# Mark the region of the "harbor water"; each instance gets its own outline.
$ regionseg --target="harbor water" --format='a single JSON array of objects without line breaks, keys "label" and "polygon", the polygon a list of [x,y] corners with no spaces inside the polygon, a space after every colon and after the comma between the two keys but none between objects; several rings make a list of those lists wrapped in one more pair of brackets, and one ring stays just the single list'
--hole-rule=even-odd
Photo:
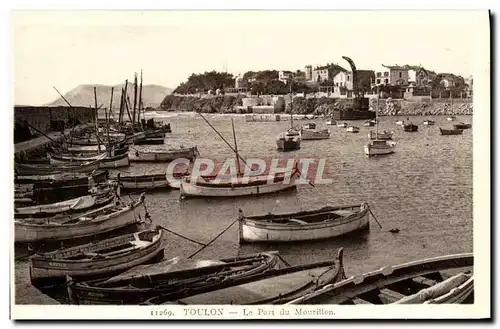
[{"label": "harbor water", "polygon": [[[247,216],[273,212],[290,212],[320,208],[326,205],[349,205],[368,202],[381,227],[372,219],[369,231],[340,238],[320,241],[273,244],[251,244],[239,245],[237,222],[212,244],[196,255],[195,259],[214,259],[269,250],[278,250],[285,261],[293,265],[333,259],[339,247],[344,247],[344,265],[347,276],[359,274],[385,266],[436,256],[473,251],[472,190],[472,129],[465,130],[462,135],[441,136],[438,129],[453,124],[444,117],[409,117],[410,121],[419,126],[418,132],[406,132],[394,122],[408,117],[380,117],[379,130],[394,130],[393,138],[398,144],[395,154],[368,159],[363,149],[368,140],[368,132],[376,127],[363,127],[363,121],[348,122],[361,128],[359,133],[349,133],[335,126],[325,126],[322,119],[294,121],[298,125],[315,122],[318,129],[328,128],[331,132],[331,139],[312,141],[302,141],[301,149],[293,152],[281,153],[276,150],[276,136],[290,126],[288,122],[245,122],[244,116],[206,115],[216,129],[232,143],[231,117],[234,119],[239,149],[243,157],[307,157],[326,158],[326,168],[324,176],[332,179],[332,184],[300,185],[297,190],[270,195],[232,199],[179,199],[179,190],[153,192],[146,194],[146,205],[153,221],[194,240],[208,243],[236,219],[240,208]],[[145,146],[130,146],[134,149],[187,147],[197,145],[201,157],[223,160],[234,155],[230,149],[200,117],[193,113],[156,113],[155,119],[171,123],[172,134],[167,134],[165,145]],[[165,240],[165,258],[189,256],[201,247],[167,232]],[[112,171],[112,173],[164,173],[167,164],[131,163],[131,167]],[[29,273],[20,273],[28,270],[27,259],[16,261],[16,282],[29,281]],[[472,116],[456,117],[457,122],[472,123]],[[427,119],[436,121],[435,126],[425,126],[421,123]],[[399,229],[399,233],[390,233],[389,229]]]}]

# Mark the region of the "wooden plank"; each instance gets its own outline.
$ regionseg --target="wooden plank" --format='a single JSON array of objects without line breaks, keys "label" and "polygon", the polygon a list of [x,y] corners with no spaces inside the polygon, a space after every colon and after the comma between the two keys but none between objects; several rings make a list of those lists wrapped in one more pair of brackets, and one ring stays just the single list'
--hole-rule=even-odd
[{"label": "wooden plank", "polygon": [[352,299],[352,302],[354,302],[354,304],[359,305],[365,305],[370,304],[368,305],[373,305],[373,304],[367,301],[357,297],[356,297]]},{"label": "wooden plank", "polygon": [[405,297],[407,297],[406,296],[400,293],[387,288],[383,289],[381,289],[379,295],[380,299],[382,300],[384,304],[388,304],[393,303]]}]

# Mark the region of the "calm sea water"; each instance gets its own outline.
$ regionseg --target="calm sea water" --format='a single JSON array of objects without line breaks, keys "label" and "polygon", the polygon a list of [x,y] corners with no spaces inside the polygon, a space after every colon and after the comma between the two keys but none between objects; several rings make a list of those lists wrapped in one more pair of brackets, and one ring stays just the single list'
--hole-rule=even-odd
[{"label": "calm sea water", "polygon": [[[373,221],[369,232],[343,238],[323,241],[280,244],[253,244],[239,245],[236,223],[212,244],[196,255],[195,259],[214,259],[267,250],[278,250],[286,261],[292,265],[332,259],[340,247],[344,248],[345,269],[348,276],[376,269],[383,266],[447,254],[472,252],[473,244],[472,201],[472,128],[457,136],[441,136],[438,127],[449,125],[445,117],[409,117],[418,126],[420,131],[413,133],[404,132],[395,122],[406,117],[381,117],[379,128],[394,131],[394,138],[398,143],[396,154],[368,159],[363,150],[370,127],[363,127],[363,121],[350,122],[360,127],[359,134],[348,133],[342,128],[327,126],[332,131],[330,140],[304,141],[300,150],[284,154],[275,150],[275,137],[289,126],[289,122],[262,122],[246,123],[243,116],[206,115],[222,135],[232,141],[231,117],[235,123],[239,150],[244,157],[326,157],[328,172],[327,177],[333,179],[333,184],[312,186],[302,185],[295,191],[264,196],[238,199],[195,199],[179,200],[178,190],[149,193],[146,197],[147,206],[153,221],[190,238],[205,243],[211,240],[235,220],[240,207],[247,215],[274,212],[288,212],[318,208],[327,205],[339,205],[369,203],[382,228]],[[168,134],[164,146],[140,146],[136,148],[159,148],[197,145],[202,157],[222,159],[233,156],[232,151],[197,114],[167,114],[163,116],[159,113],[155,119],[171,123],[173,134]],[[168,233],[165,242],[165,257],[188,256],[199,249],[198,245]],[[120,172],[139,173],[165,173],[166,164],[134,164]],[[16,282],[30,281],[27,271],[27,261],[16,261]],[[427,127],[421,124],[426,119],[436,120],[436,125]],[[457,121],[471,123],[472,116],[457,117]],[[324,121],[313,119],[319,129],[325,128]],[[401,230],[397,235],[387,231],[392,227]],[[310,120],[295,122],[302,124]]]},{"label": "calm sea water", "polygon": [[[239,246],[236,223],[211,245],[198,254],[196,258],[217,258],[267,250],[278,250],[287,262],[295,264],[326,260],[334,257],[338,248],[343,247],[347,275],[365,272],[382,266],[446,254],[472,252],[472,130],[467,130],[460,136],[441,136],[438,127],[451,125],[444,117],[411,117],[410,120],[419,125],[419,132],[409,133],[393,123],[406,117],[381,117],[379,128],[394,131],[394,138],[398,143],[396,154],[375,158],[367,158],[363,151],[368,131],[375,128],[363,127],[363,121],[354,121],[350,123],[360,126],[360,133],[352,134],[334,126],[327,126],[332,131],[330,140],[304,141],[300,150],[284,154],[275,149],[275,137],[289,126],[289,122],[245,122],[243,116],[207,115],[208,120],[228,141],[232,142],[231,117],[235,124],[239,150],[244,157],[326,157],[328,173],[324,176],[334,179],[331,185],[302,185],[295,191],[271,195],[238,199],[195,199],[179,200],[179,191],[159,192],[147,196],[147,204],[153,220],[174,231],[201,242],[208,242],[234,221],[240,208],[247,214],[259,214],[271,212],[289,212],[316,208],[328,205],[341,205],[368,202],[382,227],[372,221],[370,231],[364,235],[326,241],[283,244],[250,244]],[[171,124],[173,133],[167,137],[165,146],[143,146],[140,148],[158,148],[197,145],[202,157],[221,159],[234,156],[231,150],[199,116],[192,113],[155,117]],[[167,256],[187,256],[199,249],[198,245],[169,234],[165,243]],[[165,164],[135,164],[123,171],[132,173],[147,172],[164,172]],[[427,127],[421,124],[426,119],[436,120],[436,125]],[[472,122],[472,116],[457,117],[457,121]],[[324,121],[313,120],[319,129],[325,128]],[[387,231],[392,228],[399,228],[398,235]],[[310,120],[295,122],[302,124]]]}]

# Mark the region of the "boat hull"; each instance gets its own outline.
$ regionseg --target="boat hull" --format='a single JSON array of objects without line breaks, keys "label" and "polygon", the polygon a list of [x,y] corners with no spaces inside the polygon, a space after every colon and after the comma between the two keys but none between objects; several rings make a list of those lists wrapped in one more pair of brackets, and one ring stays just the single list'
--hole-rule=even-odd
[{"label": "boat hull", "polygon": [[[144,218],[144,211],[142,205],[142,201],[113,213],[97,217],[91,220],[81,220],[74,224],[62,225],[56,223],[52,224],[48,220],[46,224],[31,224],[21,221],[15,221],[15,243],[22,243],[55,240],[61,240],[74,239],[108,232],[134,224],[139,222],[140,218]],[[100,208],[98,210],[81,215],[83,216],[90,216],[94,213],[99,212]],[[100,209],[108,208],[112,208],[107,206]]]},{"label": "boat hull", "polygon": [[365,229],[369,227],[370,214],[368,209],[359,214],[350,218],[343,218],[329,222],[316,224],[298,225],[291,225],[260,223],[256,221],[241,219],[239,227],[240,243],[251,242],[279,242],[302,241],[327,239],[340,236]]},{"label": "boat hull", "polygon": [[235,188],[227,187],[212,187],[202,186],[184,181],[180,183],[180,193],[182,198],[191,197],[235,197],[268,194],[292,189],[296,189],[296,185],[293,179],[288,183],[281,182],[254,186],[234,187]]},{"label": "boat hull", "polygon": [[[153,259],[162,251],[161,246],[161,239],[162,233],[157,240],[144,247],[140,247],[128,253],[108,258],[85,261],[72,261],[47,258],[43,257],[38,258],[30,257],[30,278],[33,283],[44,279],[53,278],[62,278],[69,276],[78,278],[83,277],[89,277],[122,271],[147,262]],[[92,244],[80,246],[81,248],[92,249]],[[101,241],[101,244],[111,241],[117,241],[118,238]]]},{"label": "boat hull", "polygon": [[464,130],[458,129],[448,129],[450,130],[440,128],[440,131],[441,135],[462,135],[463,131]]},{"label": "boat hull", "polygon": [[38,165],[34,164],[15,163],[15,171],[20,175],[37,175],[52,174],[64,172],[70,172],[87,173],[99,168],[99,164],[100,160],[86,162],[73,164],[65,163],[59,165],[43,164]]},{"label": "boat hull", "polygon": [[378,136],[376,132],[370,131],[368,135],[369,139],[374,140],[374,139],[385,140],[391,140],[393,135],[393,133],[392,132],[378,133]]},{"label": "boat hull", "polygon": [[[365,145],[364,150],[366,155],[370,156],[391,154],[395,152],[396,145],[395,143],[391,143],[383,146],[378,147],[377,145],[373,145],[371,144]],[[385,142],[388,143],[390,142]]]},{"label": "boat hull", "polygon": [[317,131],[301,130],[301,135],[300,135],[302,140],[316,140],[329,139],[330,137],[330,131],[328,130],[321,131]]},{"label": "boat hull", "polygon": [[147,152],[139,151],[135,152],[134,156],[130,158],[130,162],[170,162],[182,158],[191,160],[195,158],[198,153],[197,147],[192,147],[192,148],[173,150],[167,150],[160,152]]},{"label": "boat hull", "polygon": [[130,164],[129,154],[125,153],[123,154],[111,157],[108,157],[102,160],[101,161],[99,167],[102,168],[113,168],[128,167]]},{"label": "boat hull", "polygon": [[119,177],[120,186],[125,190],[129,189],[133,190],[138,189],[143,189],[166,188],[170,186],[167,180],[166,175],[148,175],[144,176],[124,177]]}]

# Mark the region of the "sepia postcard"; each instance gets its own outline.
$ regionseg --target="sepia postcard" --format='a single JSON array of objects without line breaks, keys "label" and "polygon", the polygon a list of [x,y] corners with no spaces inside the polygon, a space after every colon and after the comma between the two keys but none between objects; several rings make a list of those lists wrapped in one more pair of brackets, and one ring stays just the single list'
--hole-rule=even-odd
[{"label": "sepia postcard", "polygon": [[490,110],[490,13],[486,11],[375,10],[371,11],[17,11],[11,11],[13,82],[13,134],[11,222],[10,304],[12,319],[146,319],[150,320],[249,319],[487,319],[491,317]]}]

